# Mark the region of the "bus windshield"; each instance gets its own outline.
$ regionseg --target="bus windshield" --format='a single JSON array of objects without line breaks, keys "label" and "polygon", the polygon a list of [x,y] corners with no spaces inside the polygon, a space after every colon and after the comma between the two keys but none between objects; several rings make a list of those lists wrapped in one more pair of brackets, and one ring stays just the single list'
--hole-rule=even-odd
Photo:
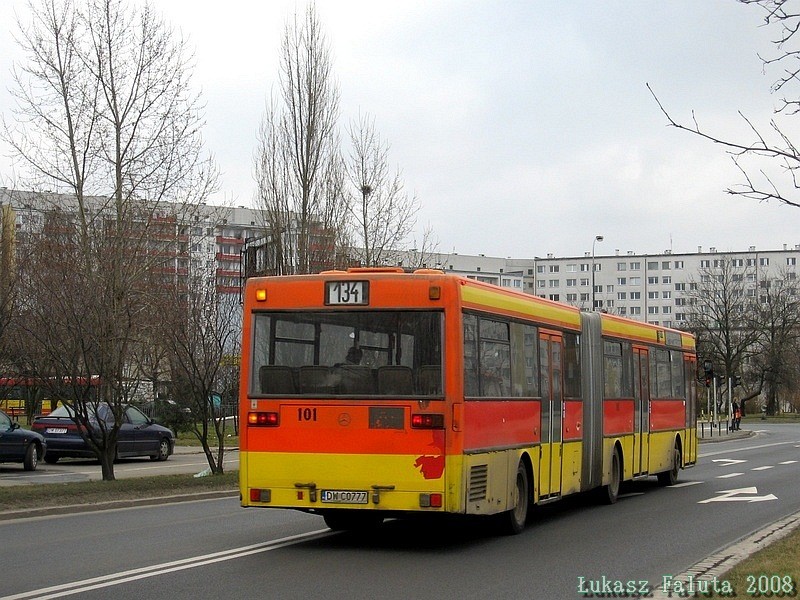
[{"label": "bus windshield", "polygon": [[371,396],[442,396],[442,358],[441,354],[443,313],[438,311],[293,311],[289,312],[259,312],[254,315],[253,331],[251,395]]}]

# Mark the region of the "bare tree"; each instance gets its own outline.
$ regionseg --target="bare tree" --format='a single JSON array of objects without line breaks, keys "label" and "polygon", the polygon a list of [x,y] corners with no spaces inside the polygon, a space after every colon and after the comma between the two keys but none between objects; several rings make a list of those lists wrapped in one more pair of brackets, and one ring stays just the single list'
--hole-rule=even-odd
[{"label": "bare tree", "polygon": [[416,216],[419,209],[419,203],[416,197],[406,193],[399,169],[392,173],[389,164],[389,144],[381,139],[375,128],[374,119],[365,114],[360,114],[358,120],[351,123],[348,129],[351,145],[347,171],[350,182],[355,190],[355,196],[349,204],[351,217],[354,223],[354,238],[355,246],[352,254],[365,266],[396,264],[401,251],[407,249],[407,241],[416,223]]},{"label": "bare tree", "polygon": [[779,408],[779,395],[781,391],[789,393],[796,392],[798,388],[796,357],[800,338],[800,297],[795,279],[790,279],[788,273],[782,273],[778,277],[762,279],[759,283],[757,300],[754,304],[751,319],[751,327],[759,335],[756,343],[757,351],[751,362],[750,367],[764,383],[767,415],[775,415]]},{"label": "bare tree", "polygon": [[7,348],[4,343],[5,339],[5,333],[12,315],[16,285],[14,281],[15,265],[15,218],[10,205],[0,205],[0,370],[7,359]]},{"label": "bare tree", "polygon": [[690,132],[725,148],[743,177],[745,182],[725,190],[730,194],[763,201],[775,201],[794,207],[800,207],[800,179],[800,151],[792,138],[793,134],[785,121],[800,112],[800,98],[791,97],[798,93],[791,88],[797,84],[800,73],[800,50],[795,45],[800,25],[800,13],[789,11],[790,0],[736,0],[743,4],[759,5],[765,12],[764,23],[776,29],[777,33],[773,41],[778,53],[773,57],[762,58],[765,68],[780,67],[781,74],[772,86],[771,92],[781,94],[774,116],[766,126],[756,124],[739,110],[739,114],[753,137],[749,140],[727,139],[702,127],[694,114],[690,122],[681,122],[675,119],[664,106],[648,83],[649,89],[670,126]]},{"label": "bare tree", "polygon": [[[47,360],[38,357],[37,370],[73,382],[99,382],[92,395],[87,385],[74,390],[76,421],[97,411],[97,399],[109,403],[116,419],[101,436],[90,440],[100,458],[104,479],[114,479],[113,461],[124,402],[129,400],[132,358],[137,345],[148,343],[144,335],[152,272],[162,270],[176,257],[178,224],[188,218],[184,211],[206,199],[216,186],[217,174],[212,159],[203,152],[201,101],[190,85],[192,66],[185,42],[146,4],[140,8],[123,0],[95,0],[75,5],[69,0],[43,0],[32,7],[33,23],[19,23],[19,42],[28,57],[13,74],[17,106],[12,123],[4,123],[4,136],[27,171],[30,187],[64,190],[69,196],[43,195],[38,199],[42,215],[60,217],[56,236],[41,229],[29,249],[40,269],[27,272],[28,297],[20,327],[46,344]],[[57,315],[59,334],[46,340],[48,321]],[[55,288],[41,285],[44,277],[60,283]]]},{"label": "bare tree", "polygon": [[297,15],[286,25],[281,46],[280,81],[280,97],[269,101],[261,124],[255,159],[255,175],[258,187],[257,202],[264,212],[266,233],[272,246],[271,257],[275,262],[274,271],[281,274],[312,272],[333,265],[344,228],[346,209],[343,193],[342,167],[336,130],[339,112],[339,93],[332,71],[331,54],[314,6],[310,5],[302,17]]},{"label": "bare tree", "polygon": [[[756,271],[747,267],[735,268],[729,258],[715,259],[715,266],[701,268],[696,279],[690,278],[690,290],[686,295],[689,304],[687,314],[687,329],[696,335],[698,352],[702,360],[711,360],[717,373],[727,378],[742,374],[744,366],[755,352],[759,333],[752,325],[753,298],[750,291],[755,285]],[[751,387],[751,393],[744,400],[757,396],[761,390],[760,383]]]},{"label": "bare tree", "polygon": [[[179,405],[188,409],[191,416],[191,430],[200,442],[212,473],[223,474],[224,446],[226,431],[232,430],[227,421],[228,416],[221,402],[214,401],[220,396],[216,393],[226,383],[222,382],[223,366],[227,357],[239,354],[239,343],[241,311],[237,296],[232,294],[217,294],[211,278],[211,286],[204,276],[193,292],[188,294],[179,289],[165,303],[162,315],[163,342],[168,349],[171,365],[172,394]],[[211,447],[209,426],[213,428],[216,439],[216,449]]]}]

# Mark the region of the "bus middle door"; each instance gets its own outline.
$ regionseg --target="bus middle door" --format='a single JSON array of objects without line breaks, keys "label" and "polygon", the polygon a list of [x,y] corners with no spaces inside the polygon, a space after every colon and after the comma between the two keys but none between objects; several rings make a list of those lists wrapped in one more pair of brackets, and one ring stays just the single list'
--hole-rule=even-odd
[{"label": "bus middle door", "polygon": [[633,352],[634,363],[633,367],[634,381],[634,448],[633,465],[634,475],[639,475],[646,471],[649,459],[649,407],[650,397],[648,352],[646,348],[634,347]]},{"label": "bus middle door", "polygon": [[540,464],[540,495],[551,495],[560,494],[562,477],[562,424],[563,408],[562,379],[562,338],[560,334],[540,332],[539,340],[540,348],[540,372],[542,403],[542,446],[547,448],[547,453],[542,458],[545,464]]}]

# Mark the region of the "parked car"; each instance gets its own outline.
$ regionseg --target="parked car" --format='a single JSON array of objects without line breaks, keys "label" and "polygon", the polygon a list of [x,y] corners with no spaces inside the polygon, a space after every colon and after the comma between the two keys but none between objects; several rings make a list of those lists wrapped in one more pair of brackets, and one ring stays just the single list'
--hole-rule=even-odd
[{"label": "parked car", "polygon": [[[148,456],[153,460],[167,460],[174,450],[175,436],[172,430],[158,424],[134,406],[125,406],[123,414],[124,419],[119,429],[117,440],[117,458]],[[35,417],[31,429],[42,434],[47,441],[48,451],[44,458],[45,462],[53,464],[63,457],[87,457],[92,458],[96,456],[81,435],[75,422],[73,409],[65,405],[57,408],[45,416]],[[104,402],[97,406],[97,417],[103,420],[107,429],[114,424],[114,415],[110,406]],[[98,419],[92,418],[85,426],[99,429]]]},{"label": "parked car", "polygon": [[25,471],[35,471],[39,461],[46,455],[47,443],[44,437],[38,433],[21,428],[19,424],[11,419],[8,414],[0,409],[0,462],[21,462]]}]

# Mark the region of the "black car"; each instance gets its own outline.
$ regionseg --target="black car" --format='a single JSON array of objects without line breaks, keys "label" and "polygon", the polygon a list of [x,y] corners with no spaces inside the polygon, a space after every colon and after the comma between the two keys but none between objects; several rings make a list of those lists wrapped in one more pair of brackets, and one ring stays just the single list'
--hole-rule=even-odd
[{"label": "black car", "polygon": [[[153,460],[167,460],[174,450],[175,436],[172,430],[156,423],[134,406],[125,406],[123,414],[123,422],[119,429],[117,439],[117,458],[148,456]],[[42,434],[47,441],[48,451],[44,458],[45,462],[53,464],[63,457],[79,457],[92,458],[96,456],[86,441],[82,437],[74,420],[74,411],[66,405],[61,405],[46,416],[36,417],[32,425],[33,430]],[[110,405],[101,402],[96,409],[97,418],[90,419],[87,425],[99,430],[98,419],[102,419],[106,428],[110,428],[114,422],[114,415]]]},{"label": "black car", "polygon": [[19,424],[15,422],[4,412],[0,409],[0,462],[19,462],[23,464],[24,470],[29,471],[35,470],[39,461],[45,456],[47,445],[45,438],[40,434],[21,428]]}]

